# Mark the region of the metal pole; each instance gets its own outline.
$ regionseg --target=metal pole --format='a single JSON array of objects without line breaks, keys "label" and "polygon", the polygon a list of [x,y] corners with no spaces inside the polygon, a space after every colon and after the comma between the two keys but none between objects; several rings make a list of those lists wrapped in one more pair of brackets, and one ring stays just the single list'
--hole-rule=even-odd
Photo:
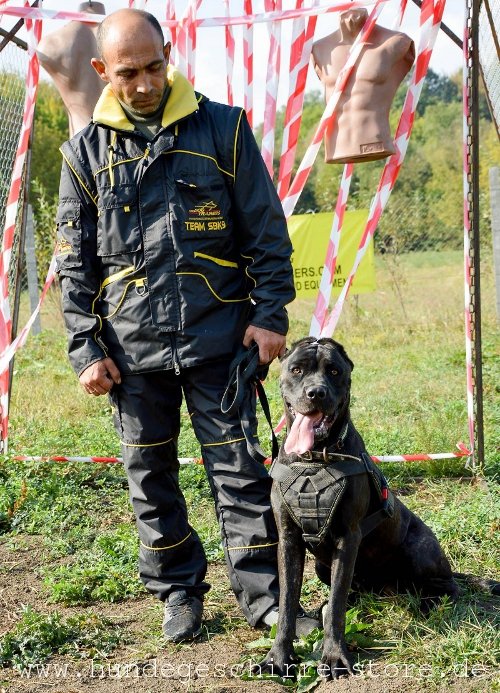
[{"label": "metal pole", "polygon": [[[37,266],[35,243],[33,214],[31,205],[28,205],[27,221],[26,226],[25,251],[25,255],[28,284],[28,290],[30,303],[31,313],[35,311],[38,305],[39,297],[39,292]],[[35,318],[30,332],[34,335],[40,334],[41,330],[41,326],[40,313]]]},{"label": "metal pole", "polygon": [[[463,45],[463,44],[461,39],[444,23],[441,21],[440,28],[461,50]],[[422,4],[422,0],[413,0],[413,2],[417,7],[421,8]]]},{"label": "metal pole", "polygon": [[490,195],[491,223],[493,250],[494,269],[496,292],[496,308],[497,320],[500,320],[500,168],[494,167],[489,169]]},{"label": "metal pole", "polygon": [[475,416],[476,459],[474,464],[480,468],[484,465],[484,429],[483,406],[482,351],[481,318],[480,265],[480,226],[479,203],[479,54],[479,17],[481,0],[472,0],[471,33],[471,73],[470,96],[471,115],[469,125],[471,140],[472,196],[471,283],[472,287],[471,299],[472,344]]}]

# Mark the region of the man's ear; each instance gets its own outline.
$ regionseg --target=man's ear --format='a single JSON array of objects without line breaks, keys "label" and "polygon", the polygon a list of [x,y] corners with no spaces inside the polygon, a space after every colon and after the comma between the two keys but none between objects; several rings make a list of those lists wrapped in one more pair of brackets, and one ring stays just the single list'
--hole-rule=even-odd
[{"label": "man's ear", "polygon": [[290,353],[290,349],[286,348],[284,353],[283,355],[279,357],[279,362],[283,361],[289,354]]},{"label": "man's ear", "polygon": [[169,63],[170,54],[171,50],[171,43],[169,42],[167,42],[164,47],[163,50],[164,57],[167,64]]},{"label": "man's ear", "polygon": [[96,58],[91,58],[91,64],[98,74],[101,79],[105,82],[110,82],[106,72],[106,67],[104,62]]}]

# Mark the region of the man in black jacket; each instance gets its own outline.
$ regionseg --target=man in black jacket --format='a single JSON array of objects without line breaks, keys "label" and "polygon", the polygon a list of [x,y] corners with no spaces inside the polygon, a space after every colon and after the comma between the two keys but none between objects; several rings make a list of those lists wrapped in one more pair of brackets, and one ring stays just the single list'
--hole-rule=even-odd
[{"label": "man in black jacket", "polygon": [[275,621],[278,592],[276,561],[277,536],[269,500],[271,482],[264,467],[250,457],[238,417],[221,414],[220,404],[232,358],[242,348],[257,342],[261,364],[267,364],[284,352],[288,322],[285,307],[294,297],[290,245],[282,210],[243,111],[212,102],[192,89],[188,81],[168,64],[170,44],[163,45],[162,28],[150,13],[127,9],[109,15],[98,28],[97,41],[99,56],[91,62],[106,86],[96,106],[91,123],[62,147],[63,161],[57,222],[58,232],[57,265],[62,291],[70,360],[86,393],[111,396],[140,539],[140,576],[147,589],[165,602],[164,632],[167,639],[178,641],[195,637],[201,630],[202,602],[209,585],[205,582],[206,560],[198,535],[188,522],[186,506],[178,481],[177,439],[180,427],[180,408],[183,394],[202,453],[219,521],[231,585],[250,625]]}]

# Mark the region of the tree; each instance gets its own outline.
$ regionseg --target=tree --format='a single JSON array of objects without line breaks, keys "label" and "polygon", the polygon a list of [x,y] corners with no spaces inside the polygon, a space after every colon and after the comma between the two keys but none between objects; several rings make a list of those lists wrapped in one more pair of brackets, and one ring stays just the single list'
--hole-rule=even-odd
[{"label": "tree", "polygon": [[[32,156],[31,175],[32,179],[36,179],[43,188],[47,198],[53,198],[58,192],[62,157],[58,149],[68,137],[68,120],[63,103],[57,91],[53,85],[44,81],[40,81],[36,105]],[[31,189],[31,200],[36,213],[38,209],[36,190]]]}]

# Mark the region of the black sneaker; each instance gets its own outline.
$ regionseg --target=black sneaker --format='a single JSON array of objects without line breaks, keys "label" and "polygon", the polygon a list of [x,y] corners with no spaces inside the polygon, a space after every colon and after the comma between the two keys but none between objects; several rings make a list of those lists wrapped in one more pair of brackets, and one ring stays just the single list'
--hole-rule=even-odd
[{"label": "black sneaker", "polygon": [[[321,624],[319,620],[306,613],[302,606],[299,605],[296,622],[296,637],[309,635],[314,628],[321,628]],[[278,607],[273,607],[262,619],[262,624],[269,628],[278,622]]]},{"label": "black sneaker", "polygon": [[163,626],[163,632],[166,640],[174,642],[179,642],[196,638],[201,632],[202,628],[201,626],[203,607],[202,600],[196,596],[189,596],[185,590],[178,590],[170,594],[165,603]]},{"label": "black sneaker", "polygon": [[314,629],[323,627],[320,621],[309,614],[300,606],[297,616],[296,623],[296,635],[297,637],[309,635]]}]

